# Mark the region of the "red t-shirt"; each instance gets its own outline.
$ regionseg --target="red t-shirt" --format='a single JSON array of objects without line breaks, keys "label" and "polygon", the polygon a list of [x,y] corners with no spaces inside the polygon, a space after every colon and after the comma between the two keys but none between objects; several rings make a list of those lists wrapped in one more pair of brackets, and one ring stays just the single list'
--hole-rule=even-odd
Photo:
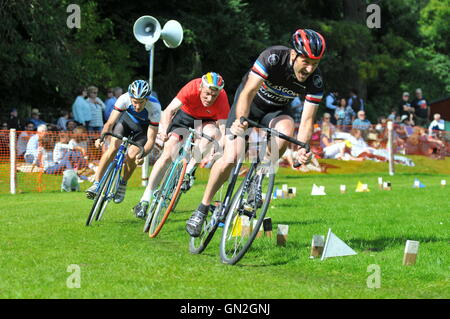
[{"label": "red t-shirt", "polygon": [[199,90],[202,79],[198,78],[193,80],[192,80],[183,87],[179,92],[176,97],[183,103],[181,110],[188,114],[197,119],[205,119],[218,120],[227,119],[230,108],[226,92],[223,88],[213,105],[206,107],[202,104],[200,97],[200,90]]}]

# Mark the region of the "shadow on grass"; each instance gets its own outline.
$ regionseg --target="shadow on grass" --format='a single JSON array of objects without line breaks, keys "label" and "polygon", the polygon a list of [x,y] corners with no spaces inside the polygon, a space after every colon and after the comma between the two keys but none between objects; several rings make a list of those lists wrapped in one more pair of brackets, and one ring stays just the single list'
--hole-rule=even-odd
[{"label": "shadow on grass", "polygon": [[398,246],[404,246],[407,240],[412,240],[419,241],[422,245],[422,243],[435,242],[445,242],[445,239],[440,239],[436,237],[432,236],[428,237],[416,236],[412,235],[407,237],[389,238],[383,237],[370,240],[364,239],[352,239],[348,241],[350,247],[364,251],[370,251],[379,252],[385,250],[386,248]]},{"label": "shadow on grass", "polygon": [[247,268],[258,268],[276,266],[281,266],[289,264],[298,260],[299,256],[299,252],[303,250],[308,249],[305,245],[297,242],[288,242],[287,246],[283,247],[276,246],[272,241],[267,241],[263,247],[260,246],[256,248],[255,247],[251,247],[240,261],[234,266],[238,267]]},{"label": "shadow on grass", "polygon": [[280,220],[282,221],[276,221],[276,223],[274,224],[291,225],[308,225],[321,223],[325,223],[325,221],[320,219],[316,220],[312,220],[298,221],[286,221]]}]

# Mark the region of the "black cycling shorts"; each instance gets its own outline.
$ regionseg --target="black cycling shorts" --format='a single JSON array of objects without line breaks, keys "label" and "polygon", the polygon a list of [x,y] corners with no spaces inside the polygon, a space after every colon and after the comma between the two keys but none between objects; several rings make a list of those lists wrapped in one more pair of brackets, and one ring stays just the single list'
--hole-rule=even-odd
[{"label": "black cycling shorts", "polygon": [[[186,113],[180,109],[173,118],[171,123],[168,128],[166,134],[169,135],[170,133],[174,133],[180,136],[187,134],[188,134],[186,130],[187,127],[191,128],[195,128],[195,124],[200,122],[200,120],[203,126],[207,123],[215,123],[215,120],[207,119],[197,119]],[[182,134],[179,133],[181,132]]]},{"label": "black cycling shorts", "polygon": [[[275,108],[270,105],[263,107],[252,102],[250,106],[250,112],[248,118],[262,125],[269,127],[270,122],[275,118],[282,115],[288,115],[292,117],[288,109],[290,105],[285,106],[287,107],[273,109]],[[236,118],[236,107],[239,96],[242,91],[245,82],[240,85],[235,94],[234,101],[229,114],[226,124],[226,128],[230,129],[232,125]],[[227,130],[227,134],[230,134],[229,130]]]},{"label": "black cycling shorts", "polygon": [[143,147],[147,141],[147,134],[148,128],[150,124],[142,124],[134,122],[125,110],[121,115],[118,121],[113,128],[112,133],[126,137],[130,137],[131,135],[131,140]]}]

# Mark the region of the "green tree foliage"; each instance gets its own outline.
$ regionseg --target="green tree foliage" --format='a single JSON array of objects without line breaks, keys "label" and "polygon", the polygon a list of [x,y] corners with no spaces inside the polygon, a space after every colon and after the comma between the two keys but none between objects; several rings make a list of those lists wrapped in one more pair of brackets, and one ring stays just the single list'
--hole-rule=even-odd
[{"label": "green tree foliage", "polygon": [[115,47],[116,40],[112,31],[111,21],[107,19],[100,19],[96,11],[96,4],[91,1],[78,1],[81,8],[81,29],[71,29],[67,27],[67,19],[69,15],[66,10],[71,1],[33,0],[1,1],[0,17],[2,22],[0,26],[0,62],[2,73],[0,80],[0,94],[2,98],[2,108],[18,107],[20,116],[27,117],[32,107],[40,108],[44,119],[51,120],[58,116],[61,108],[69,109],[74,97],[74,93],[80,86],[93,84],[103,88],[107,86],[128,82],[132,77],[134,62],[129,59],[129,52],[126,46]]},{"label": "green tree foliage", "polygon": [[430,72],[434,77],[433,83],[438,83],[438,90],[442,88],[448,93],[450,92],[450,60],[449,56],[450,50],[450,0],[430,0],[426,7],[421,12],[419,24],[419,30],[424,40],[424,48],[419,49],[417,54],[425,63],[427,72]]},{"label": "green tree foliage", "polygon": [[177,49],[167,49],[160,40],[155,46],[154,87],[165,107],[186,82],[211,70],[221,73],[225,79],[227,90],[231,99],[243,76],[263,49],[272,45],[289,45],[290,34],[298,28],[312,28],[322,33],[327,41],[327,52],[320,66],[325,77],[327,89],[337,89],[346,95],[350,88],[358,88],[367,102],[371,121],[380,115],[387,115],[390,109],[396,107],[402,91],[411,91],[420,86],[429,101],[447,95],[450,90],[449,67],[449,16],[450,0],[399,0],[377,1],[381,8],[381,29],[369,29],[366,24],[366,7],[373,1],[347,0],[293,0],[273,1],[219,0],[125,1],[105,0],[101,1],[81,0],[77,2],[81,9],[81,29],[69,29],[66,24],[69,13],[65,10],[72,1],[36,0],[0,1],[0,66],[3,74],[0,80],[0,92],[4,106],[20,108],[23,117],[33,107],[39,107],[47,120],[53,120],[59,108],[70,108],[76,88],[82,85],[97,85],[103,95],[107,87],[119,85],[124,88],[135,78],[148,78],[149,56],[143,45],[136,41],[132,32],[134,23],[141,15],[151,15],[158,19],[162,26],[170,19],[179,20],[184,29],[184,41]]}]

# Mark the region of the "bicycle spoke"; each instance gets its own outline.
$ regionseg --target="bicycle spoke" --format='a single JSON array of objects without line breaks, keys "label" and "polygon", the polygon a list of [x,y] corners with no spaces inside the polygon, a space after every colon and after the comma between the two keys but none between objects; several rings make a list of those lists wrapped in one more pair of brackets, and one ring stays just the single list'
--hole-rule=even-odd
[{"label": "bicycle spoke", "polygon": [[181,188],[181,184],[184,178],[187,165],[186,159],[176,160],[167,171],[162,181],[160,190],[161,194],[157,198],[158,203],[149,230],[149,236],[152,238],[157,236],[171,212],[176,201]]},{"label": "bicycle spoke", "polygon": [[224,230],[220,246],[221,258],[224,263],[233,264],[237,263],[244,255],[250,247],[260,228],[271,198],[266,199],[266,201],[262,203],[262,190],[264,189],[268,195],[273,191],[274,175],[264,173],[258,163],[253,165],[242,182],[238,190],[232,199],[225,223]]}]

